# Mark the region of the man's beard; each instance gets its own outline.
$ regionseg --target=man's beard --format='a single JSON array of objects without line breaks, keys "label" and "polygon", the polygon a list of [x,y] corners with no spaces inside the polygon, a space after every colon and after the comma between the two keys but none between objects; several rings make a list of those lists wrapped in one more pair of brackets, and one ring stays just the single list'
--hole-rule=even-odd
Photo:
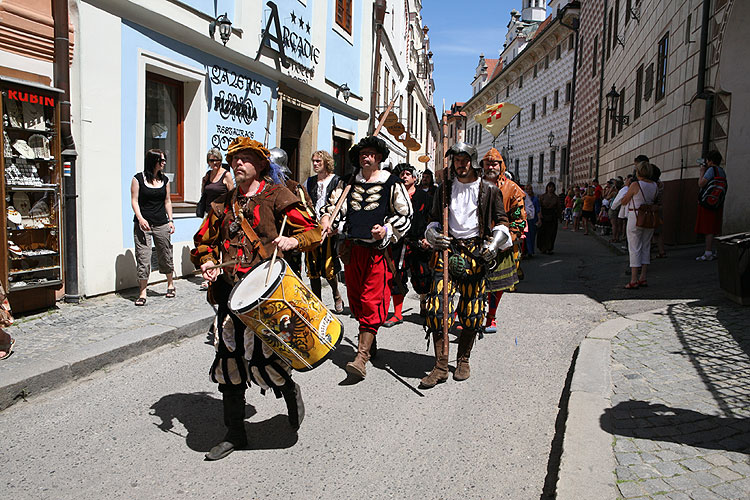
[{"label": "man's beard", "polygon": [[472,171],[472,167],[468,167],[465,172],[463,174],[458,171],[458,169],[455,169],[456,177],[462,179],[471,176]]},{"label": "man's beard", "polygon": [[484,178],[488,180],[494,181],[498,179],[499,177],[499,172],[497,171],[485,171],[484,174]]}]

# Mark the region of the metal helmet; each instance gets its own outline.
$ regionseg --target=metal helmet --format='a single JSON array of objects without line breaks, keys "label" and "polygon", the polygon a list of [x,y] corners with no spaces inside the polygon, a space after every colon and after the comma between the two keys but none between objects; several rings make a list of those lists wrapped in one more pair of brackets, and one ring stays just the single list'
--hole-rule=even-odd
[{"label": "metal helmet", "polygon": [[465,154],[470,157],[470,161],[472,168],[481,172],[481,168],[477,161],[477,152],[475,147],[469,144],[462,142],[457,142],[446,152],[446,157],[450,156],[454,156],[458,154]]},{"label": "metal helmet", "polygon": [[278,165],[285,174],[290,173],[288,166],[288,156],[286,152],[282,149],[277,147],[273,147],[275,148],[270,149],[270,153],[269,157],[270,161]]}]

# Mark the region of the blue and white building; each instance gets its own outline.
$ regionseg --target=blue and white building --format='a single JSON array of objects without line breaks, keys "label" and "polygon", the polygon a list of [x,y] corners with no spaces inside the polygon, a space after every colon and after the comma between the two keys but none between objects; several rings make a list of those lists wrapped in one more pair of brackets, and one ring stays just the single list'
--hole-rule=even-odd
[{"label": "blue and white building", "polygon": [[[77,235],[80,259],[79,282],[82,295],[91,296],[136,285],[130,184],[132,176],[143,169],[144,152],[152,147],[166,150],[176,229],[173,240],[176,275],[183,275],[194,269],[188,258],[193,236],[200,221],[193,214],[200,195],[200,180],[206,170],[205,153],[213,146],[225,151],[230,140],[237,135],[248,135],[272,147],[279,146],[288,152],[293,175],[300,180],[311,174],[310,161],[311,153],[321,148],[333,153],[338,171],[348,170],[347,149],[368,131],[372,96],[373,2],[323,0],[79,0],[71,12],[77,43],[71,70],[73,113],[73,130],[79,153],[77,167],[79,231]],[[231,22],[231,33],[225,46],[217,28],[211,38],[209,27],[223,13]],[[162,279],[156,272],[151,278]]]}]

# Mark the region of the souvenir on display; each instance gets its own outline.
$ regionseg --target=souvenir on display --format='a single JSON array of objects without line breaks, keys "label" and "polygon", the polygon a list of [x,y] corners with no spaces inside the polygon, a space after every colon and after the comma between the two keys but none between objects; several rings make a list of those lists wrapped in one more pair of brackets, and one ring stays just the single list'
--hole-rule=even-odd
[{"label": "souvenir on display", "polygon": [[4,157],[8,158],[13,156],[13,149],[12,151],[10,140],[5,130],[3,130],[3,147],[4,145],[3,153]]},{"label": "souvenir on display", "polygon": [[23,122],[25,128],[33,130],[45,130],[46,128],[42,104],[37,103],[23,102],[22,111],[23,109]]},{"label": "souvenir on display", "polygon": [[33,150],[36,158],[50,159],[50,154],[49,139],[41,134],[32,134],[28,140],[28,144]]},{"label": "souvenir on display", "polygon": [[22,217],[20,213],[12,206],[8,206],[7,211],[7,217],[9,222],[15,227],[19,226],[22,221]]},{"label": "souvenir on display", "polygon": [[32,217],[49,217],[50,213],[49,207],[46,201],[46,198],[42,198],[35,203],[30,210],[29,213]]},{"label": "souvenir on display", "polygon": [[27,144],[27,142],[21,139],[17,139],[13,144],[13,148],[24,158],[29,159],[33,159],[35,158],[33,149]]},{"label": "souvenir on display", "polygon": [[6,112],[8,118],[8,122],[11,127],[15,127],[19,128],[23,127],[23,115],[21,107],[19,102],[14,100],[4,99],[4,108]]},{"label": "souvenir on display", "polygon": [[22,217],[30,216],[31,204],[29,198],[27,194],[23,192],[16,192],[13,196],[13,203],[16,210],[20,213]]}]

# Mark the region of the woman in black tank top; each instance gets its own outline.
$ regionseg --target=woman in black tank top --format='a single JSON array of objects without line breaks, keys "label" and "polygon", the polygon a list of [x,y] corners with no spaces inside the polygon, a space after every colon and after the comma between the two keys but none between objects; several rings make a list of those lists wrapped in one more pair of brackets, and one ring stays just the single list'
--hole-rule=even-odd
[{"label": "woman in black tank top", "polygon": [[[232,177],[227,170],[222,167],[223,156],[221,152],[218,148],[211,148],[207,154],[207,163],[210,169],[203,178],[201,198],[203,199],[203,206],[206,211],[210,203],[234,188],[234,183]],[[203,213],[198,215],[203,217]]]},{"label": "woman in black tank top", "polygon": [[169,182],[163,171],[167,161],[165,153],[160,150],[153,149],[146,152],[143,172],[135,175],[131,183],[131,203],[134,213],[134,234],[135,252],[139,285],[139,296],[134,305],[141,306],[146,305],[147,286],[151,270],[152,237],[157,252],[159,272],[167,276],[167,298],[172,298],[176,295],[173,280],[173,260],[170,236],[175,230],[172,215],[172,207],[169,191]]}]

